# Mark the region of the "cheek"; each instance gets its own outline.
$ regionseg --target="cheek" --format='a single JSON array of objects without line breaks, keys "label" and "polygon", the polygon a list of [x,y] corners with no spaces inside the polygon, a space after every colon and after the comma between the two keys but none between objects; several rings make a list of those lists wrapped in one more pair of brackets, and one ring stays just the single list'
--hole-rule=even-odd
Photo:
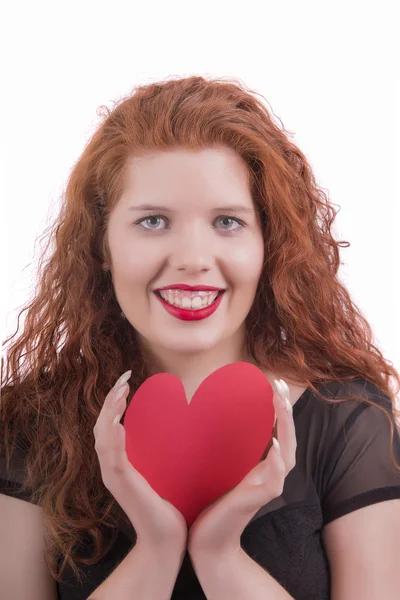
[{"label": "cheek", "polygon": [[135,285],[147,286],[151,280],[159,270],[162,263],[162,257],[159,252],[154,252],[151,247],[143,249],[143,246],[131,243],[122,243],[115,249],[114,256],[114,270],[116,278],[123,282]]},{"label": "cheek", "polygon": [[231,279],[235,284],[244,284],[248,285],[252,288],[257,285],[262,269],[264,257],[264,250],[262,244],[252,244],[241,247],[234,248],[229,254],[229,261],[228,265]]}]

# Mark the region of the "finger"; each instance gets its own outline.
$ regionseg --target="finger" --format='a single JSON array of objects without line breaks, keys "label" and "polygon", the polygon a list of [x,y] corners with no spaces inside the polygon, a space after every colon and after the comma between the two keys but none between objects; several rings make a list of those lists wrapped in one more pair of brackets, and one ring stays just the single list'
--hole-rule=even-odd
[{"label": "finger", "polygon": [[229,493],[225,502],[221,506],[221,511],[225,510],[230,517],[231,521],[243,529],[249,521],[258,511],[263,506],[282,495],[286,474],[286,468],[281,456],[280,458],[272,448],[260,469],[261,464],[257,465],[244,479],[240,484]]},{"label": "finger", "polygon": [[281,478],[283,479],[287,476],[286,467],[280,452],[277,452],[271,439],[271,447],[266,458],[257,464],[244,478],[237,487],[241,486],[245,490],[256,487],[258,492],[262,494],[263,492],[259,490],[259,487],[278,481],[278,485]]},{"label": "finger", "polygon": [[96,445],[100,447],[106,441],[106,437],[109,441],[110,426],[110,420],[113,421],[118,411],[116,408],[117,406],[119,410],[119,414],[122,414],[120,409],[121,403],[121,398],[117,401],[117,395],[118,393],[127,389],[126,383],[121,389],[113,388],[110,390],[105,399],[93,431],[96,439]]},{"label": "finger", "polygon": [[97,434],[97,430],[102,431],[102,427],[107,420],[107,414],[110,414],[110,411],[113,411],[118,394],[122,388],[127,385],[127,382],[131,375],[132,371],[127,371],[118,379],[113,388],[109,392],[106,397],[104,402],[94,429]]},{"label": "finger", "polygon": [[[128,371],[119,381],[110,391],[107,395],[93,431],[95,438],[95,448],[101,460],[101,465],[115,466],[115,453],[121,454],[122,448],[122,432],[117,430],[123,426],[113,423],[118,415],[117,423],[121,416],[126,409],[126,398],[129,388],[125,380],[127,375],[130,376]],[[119,435],[114,435],[117,431]]]},{"label": "finger", "polygon": [[123,413],[125,412],[127,403],[127,397],[129,390],[129,386],[122,386],[119,397],[114,400],[113,409],[114,412],[110,412],[111,428],[111,451],[109,455],[109,465],[113,471],[119,473],[125,470],[130,463],[129,462],[126,452],[126,432],[124,427],[120,422]]},{"label": "finger", "polygon": [[103,481],[106,487],[110,484],[114,487],[116,479],[119,486],[127,484],[132,488],[141,492],[138,494],[139,500],[146,493],[146,502],[149,503],[149,490],[152,497],[154,493],[150,485],[140,472],[136,470],[129,460],[126,451],[126,430],[119,420],[126,409],[129,387],[127,383],[120,386],[116,385],[111,389],[105,400],[96,425],[95,446],[99,459]]},{"label": "finger", "polygon": [[297,441],[293,416],[293,410],[290,403],[287,385],[283,386],[278,382],[276,382],[277,393],[274,396],[274,404],[277,415],[277,439],[280,445],[281,456],[288,473],[295,466],[296,458]]}]

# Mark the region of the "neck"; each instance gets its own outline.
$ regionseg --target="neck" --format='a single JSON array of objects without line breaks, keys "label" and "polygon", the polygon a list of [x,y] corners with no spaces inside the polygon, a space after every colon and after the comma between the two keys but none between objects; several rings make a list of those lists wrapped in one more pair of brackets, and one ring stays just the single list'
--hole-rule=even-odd
[{"label": "neck", "polygon": [[231,337],[216,347],[209,350],[197,353],[186,353],[172,352],[168,349],[155,349],[146,348],[145,351],[146,356],[152,366],[151,374],[163,372],[170,373],[178,377],[182,381],[186,394],[188,402],[190,402],[196,390],[204,379],[213,372],[225,365],[241,361],[254,363],[247,353],[245,339],[242,337],[233,343]]}]

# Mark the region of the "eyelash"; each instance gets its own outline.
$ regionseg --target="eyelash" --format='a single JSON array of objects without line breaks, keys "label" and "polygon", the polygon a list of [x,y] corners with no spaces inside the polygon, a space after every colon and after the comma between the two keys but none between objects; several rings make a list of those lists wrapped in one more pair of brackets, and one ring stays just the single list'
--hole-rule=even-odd
[{"label": "eyelash", "polygon": [[[159,218],[168,221],[168,220],[164,215],[158,214],[152,214],[142,218],[135,222],[134,224],[142,227],[146,231],[151,231],[155,232],[159,231],[163,231],[165,229],[152,229],[142,226],[142,223],[152,218]],[[228,215],[221,215],[215,218],[218,219],[228,219],[234,221],[239,224],[243,228],[247,226],[242,220],[237,217],[233,217]],[[237,230],[231,230],[222,230],[228,233],[237,233]]]}]

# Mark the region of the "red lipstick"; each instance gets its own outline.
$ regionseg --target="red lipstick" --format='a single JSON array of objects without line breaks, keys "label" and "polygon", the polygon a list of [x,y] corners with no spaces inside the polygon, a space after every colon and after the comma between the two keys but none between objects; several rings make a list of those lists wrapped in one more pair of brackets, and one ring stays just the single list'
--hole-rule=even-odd
[{"label": "red lipstick", "polygon": [[158,288],[157,288],[153,291],[160,291],[170,289],[179,289],[189,291],[221,291],[225,289],[225,288],[201,285],[192,286],[185,284],[173,284],[171,285],[166,286]]},{"label": "red lipstick", "polygon": [[[157,293],[155,295],[168,313],[181,320],[191,321],[192,320],[201,320],[206,318],[213,314],[216,311],[220,304],[223,296],[223,290],[217,297],[215,301],[212,304],[201,309],[195,310],[185,309],[178,306],[172,305],[167,302]],[[159,289],[174,289],[173,286]],[[180,289],[185,289],[181,286],[176,286]],[[205,288],[208,289],[213,289],[218,290],[218,288]],[[193,289],[199,290],[200,286]]]}]

